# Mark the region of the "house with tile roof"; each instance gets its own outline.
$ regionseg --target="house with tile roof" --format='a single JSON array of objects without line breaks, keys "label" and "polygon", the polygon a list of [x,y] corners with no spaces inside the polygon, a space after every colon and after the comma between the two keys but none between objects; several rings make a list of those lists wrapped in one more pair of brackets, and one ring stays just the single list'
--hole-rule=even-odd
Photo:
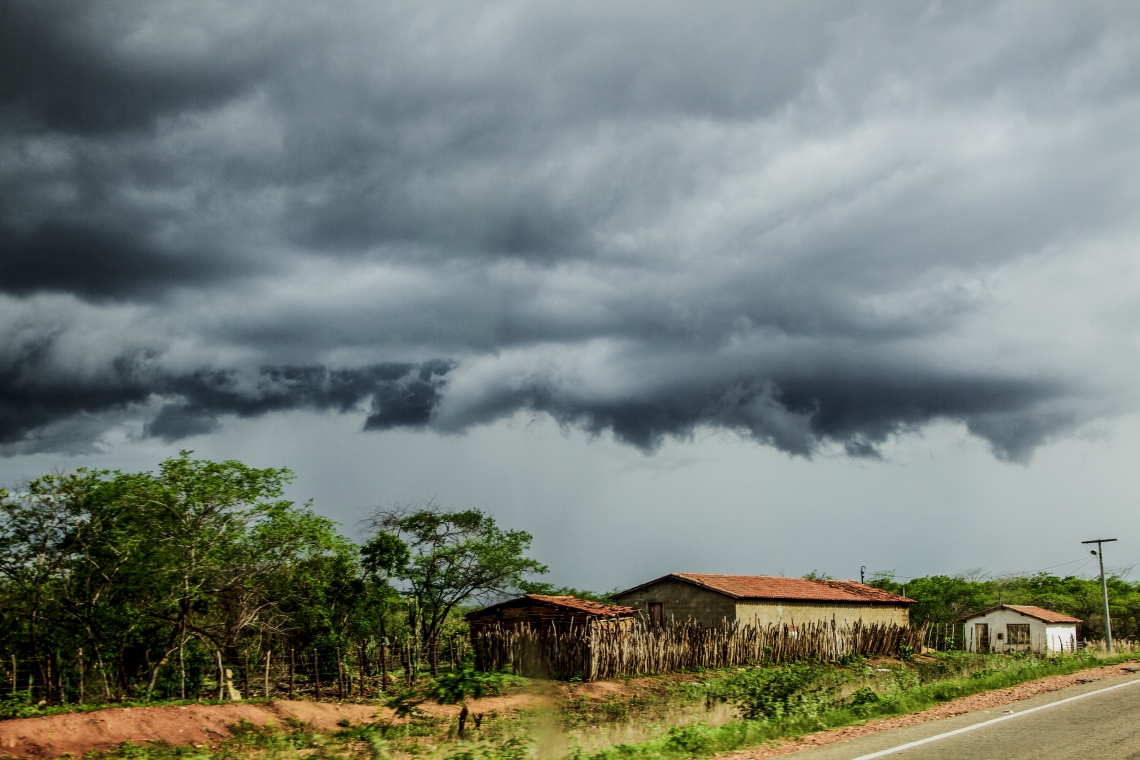
[{"label": "house with tile roof", "polygon": [[719,625],[727,621],[765,626],[773,624],[794,626],[823,622],[845,627],[856,623],[909,625],[909,608],[914,600],[853,581],[780,577],[682,573],[672,573],[610,596],[614,601],[640,611],[652,623],[695,621],[704,625]]},{"label": "house with tile roof", "polygon": [[639,613],[636,609],[622,605],[601,603],[570,596],[555,596],[535,594],[527,594],[467,614],[465,618],[473,634],[490,625],[497,625],[507,630],[525,625],[536,631],[567,630],[573,625],[599,624],[614,625],[623,620],[630,620]]},{"label": "house with tile roof", "polygon": [[966,650],[979,653],[1026,651],[1041,653],[1071,651],[1077,646],[1077,627],[1082,621],[1075,617],[1036,606],[1001,604],[958,619],[964,626]]}]

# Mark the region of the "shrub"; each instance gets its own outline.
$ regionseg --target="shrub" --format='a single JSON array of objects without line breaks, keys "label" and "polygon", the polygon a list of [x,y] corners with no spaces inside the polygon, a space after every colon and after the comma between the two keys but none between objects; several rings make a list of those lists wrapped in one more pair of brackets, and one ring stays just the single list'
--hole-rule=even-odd
[{"label": "shrub", "polygon": [[821,666],[799,663],[792,663],[776,667],[744,669],[727,681],[723,697],[735,703],[743,718],[749,720],[796,715],[807,715],[816,713],[827,700],[829,689],[821,682],[826,671]]}]

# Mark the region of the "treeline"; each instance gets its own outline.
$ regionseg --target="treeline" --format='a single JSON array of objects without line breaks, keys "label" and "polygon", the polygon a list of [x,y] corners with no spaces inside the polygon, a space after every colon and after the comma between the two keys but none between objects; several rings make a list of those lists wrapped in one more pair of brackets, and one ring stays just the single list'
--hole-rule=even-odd
[{"label": "treeline", "polygon": [[[1030,575],[993,578],[975,578],[944,576],[929,576],[899,581],[890,572],[873,576],[868,585],[908,596],[918,602],[910,608],[912,625],[947,625],[956,622],[959,617],[1003,603],[1039,606],[1083,619],[1078,631],[1078,638],[1098,640],[1104,637],[1104,622],[1102,593],[1099,579],[1089,579],[1073,576],[1061,577],[1044,572]],[[1114,638],[1135,640],[1140,638],[1140,584],[1113,575],[1107,579],[1112,627]]]},{"label": "treeline", "polygon": [[[521,585],[524,574],[546,571],[526,555],[532,536],[522,531],[504,531],[480,511],[445,512],[436,505],[378,511],[368,520],[369,538],[360,545],[339,534],[335,523],[282,497],[292,473],[285,469],[256,469],[234,461],[197,461],[184,451],[150,473],[87,470],[42,476],[13,491],[0,492],[0,666],[7,672],[0,689],[49,703],[62,702],[197,698],[219,692],[226,668],[245,663],[321,660],[327,663],[368,658],[371,651],[397,652],[406,670],[437,672],[441,643],[445,651],[461,625],[460,606],[486,596],[507,593]],[[367,662],[354,662],[357,672],[367,672]]]}]

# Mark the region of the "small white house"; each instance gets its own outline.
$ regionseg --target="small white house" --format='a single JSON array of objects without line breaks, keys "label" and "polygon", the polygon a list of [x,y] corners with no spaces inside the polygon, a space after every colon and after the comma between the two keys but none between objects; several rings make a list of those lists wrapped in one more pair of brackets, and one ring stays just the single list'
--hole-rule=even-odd
[{"label": "small white house", "polygon": [[1035,606],[1003,604],[959,619],[965,626],[966,650],[979,653],[1026,651],[1041,653],[1050,653],[1074,650],[1077,640],[1077,626],[1082,620],[1067,615]]}]

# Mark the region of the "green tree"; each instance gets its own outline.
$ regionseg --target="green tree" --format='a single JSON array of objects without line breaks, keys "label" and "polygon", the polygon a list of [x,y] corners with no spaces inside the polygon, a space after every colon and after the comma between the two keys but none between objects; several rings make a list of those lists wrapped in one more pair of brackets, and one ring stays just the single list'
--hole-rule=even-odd
[{"label": "green tree", "polygon": [[533,537],[524,531],[499,529],[492,517],[478,510],[447,512],[430,502],[425,508],[416,509],[401,507],[377,511],[368,522],[376,532],[363,549],[366,565],[386,571],[405,583],[411,602],[412,624],[429,650],[433,675],[438,675],[437,643],[439,631],[450,615],[466,602],[509,593],[519,588],[525,574],[548,572],[544,565],[526,556]]}]

